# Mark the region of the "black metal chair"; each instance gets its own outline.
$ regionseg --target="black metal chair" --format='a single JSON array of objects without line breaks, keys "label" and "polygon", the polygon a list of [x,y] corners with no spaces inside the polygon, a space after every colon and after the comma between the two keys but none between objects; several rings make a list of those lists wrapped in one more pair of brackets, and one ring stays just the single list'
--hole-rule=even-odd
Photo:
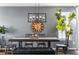
[{"label": "black metal chair", "polygon": [[56,54],[58,54],[62,52],[64,54],[68,53],[67,52],[68,46],[67,39],[64,44],[56,44]]},{"label": "black metal chair", "polygon": [[[37,42],[37,47],[43,47],[41,48],[46,47],[46,42]],[[45,34],[38,34],[39,37],[45,37]]]},{"label": "black metal chair", "polygon": [[33,42],[25,42],[25,46],[28,47],[33,47]]},{"label": "black metal chair", "polygon": [[[25,47],[33,47],[33,42],[25,42]],[[33,34],[25,34],[25,37],[32,37]]]},{"label": "black metal chair", "polygon": [[6,45],[5,46],[5,50],[6,48],[5,53],[8,54],[13,54],[14,49],[18,48],[17,47],[17,44],[11,42],[10,44],[10,42]]},{"label": "black metal chair", "polygon": [[67,48],[68,47],[64,44],[56,44],[56,54],[62,53],[60,54],[66,54]]}]

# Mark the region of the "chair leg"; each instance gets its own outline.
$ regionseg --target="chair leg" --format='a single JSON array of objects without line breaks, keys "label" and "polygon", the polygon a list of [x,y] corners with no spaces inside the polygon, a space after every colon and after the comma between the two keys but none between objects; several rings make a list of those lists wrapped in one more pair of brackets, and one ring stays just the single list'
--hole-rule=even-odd
[{"label": "chair leg", "polygon": [[56,54],[58,54],[58,47],[56,47]]},{"label": "chair leg", "polygon": [[33,45],[32,43],[32,47],[33,49]]},{"label": "chair leg", "polygon": [[67,52],[67,48],[65,47],[63,47],[63,51],[65,55]]}]

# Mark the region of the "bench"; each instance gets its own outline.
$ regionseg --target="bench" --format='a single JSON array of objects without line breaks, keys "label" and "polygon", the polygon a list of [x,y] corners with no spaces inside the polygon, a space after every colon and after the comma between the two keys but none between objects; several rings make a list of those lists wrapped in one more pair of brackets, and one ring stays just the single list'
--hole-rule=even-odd
[{"label": "bench", "polygon": [[38,47],[35,47],[31,48],[18,48],[14,49],[13,54],[55,54],[55,51],[51,48],[45,48],[47,47],[43,48],[38,48],[40,47],[36,48]]}]

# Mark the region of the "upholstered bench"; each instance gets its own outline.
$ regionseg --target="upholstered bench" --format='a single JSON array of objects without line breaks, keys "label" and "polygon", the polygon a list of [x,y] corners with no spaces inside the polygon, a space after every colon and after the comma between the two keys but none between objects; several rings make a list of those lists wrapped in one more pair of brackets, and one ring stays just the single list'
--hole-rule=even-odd
[{"label": "upholstered bench", "polygon": [[39,48],[36,47],[32,48],[16,48],[13,52],[13,54],[55,54],[55,51],[51,48]]}]

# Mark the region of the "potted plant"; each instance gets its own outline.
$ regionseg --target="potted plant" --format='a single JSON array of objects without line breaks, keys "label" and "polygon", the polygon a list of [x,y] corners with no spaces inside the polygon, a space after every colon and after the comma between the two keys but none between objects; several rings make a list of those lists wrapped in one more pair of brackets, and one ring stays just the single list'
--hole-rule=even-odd
[{"label": "potted plant", "polygon": [[[57,24],[56,27],[58,31],[58,34],[63,34],[63,32],[65,31],[66,28],[66,24],[65,24],[65,16],[63,16],[61,15],[61,9],[60,9],[55,14],[57,18]],[[59,39],[63,39],[63,36],[60,38]],[[64,33],[64,34],[66,34]],[[59,35],[58,35],[59,36]]]},{"label": "potted plant", "polygon": [[72,27],[71,26],[71,22],[75,17],[76,16],[74,12],[73,12],[69,14],[68,19],[68,23],[66,27],[66,33],[67,41],[67,45],[68,47],[68,42],[70,37],[73,33]]},{"label": "potted plant", "polygon": [[57,30],[63,32],[63,31],[67,32],[63,34],[66,34],[67,40],[66,44],[68,48],[69,37],[72,35],[73,31],[71,26],[71,22],[73,19],[74,17],[75,19],[75,15],[76,16],[74,12],[70,13],[68,17],[68,24],[65,23],[65,16],[62,16],[61,13],[61,9],[59,9],[55,14],[57,18],[57,25],[56,26]]},{"label": "potted plant", "polygon": [[7,32],[7,28],[3,25],[4,26],[0,26],[0,33],[2,44],[1,48],[2,47],[5,46],[6,42],[5,41],[5,33]]}]

